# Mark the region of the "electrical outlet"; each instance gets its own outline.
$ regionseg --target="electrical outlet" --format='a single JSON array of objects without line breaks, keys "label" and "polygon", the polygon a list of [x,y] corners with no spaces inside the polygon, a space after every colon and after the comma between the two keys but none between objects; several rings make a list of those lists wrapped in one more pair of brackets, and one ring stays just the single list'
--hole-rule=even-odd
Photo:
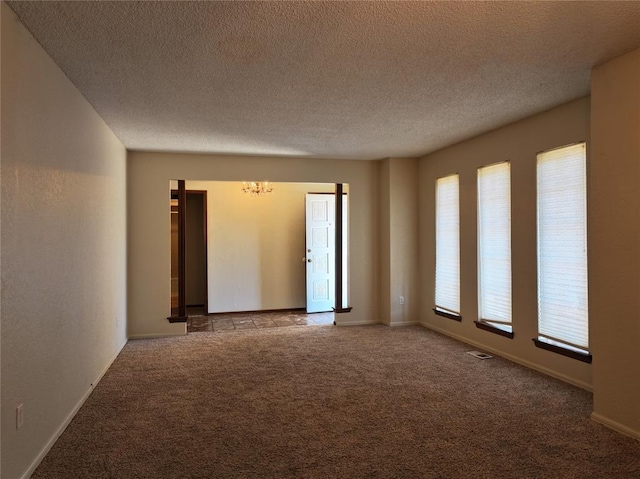
[{"label": "electrical outlet", "polygon": [[23,409],[23,405],[21,402],[16,408],[16,429],[20,429],[22,427],[24,419]]},{"label": "electrical outlet", "polygon": [[399,299],[399,303],[400,305],[404,305],[405,303],[405,298],[404,296],[400,296]]}]

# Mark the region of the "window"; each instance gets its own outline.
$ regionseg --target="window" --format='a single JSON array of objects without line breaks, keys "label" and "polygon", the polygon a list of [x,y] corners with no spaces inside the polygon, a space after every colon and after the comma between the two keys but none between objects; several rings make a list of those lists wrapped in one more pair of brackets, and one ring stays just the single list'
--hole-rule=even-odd
[{"label": "window", "polygon": [[460,311],[460,265],[459,242],[459,176],[456,174],[441,178],[436,181],[436,246],[435,313],[452,319],[461,320]]},{"label": "window", "polygon": [[475,324],[480,328],[512,338],[513,334],[512,323],[511,238],[510,162],[504,162],[483,167],[478,170],[478,294],[479,319]]},{"label": "window", "polygon": [[538,260],[538,336],[534,341],[537,346],[589,362],[591,358],[588,351],[587,243],[586,220],[586,145],[582,143],[540,153],[537,158],[537,236]]}]

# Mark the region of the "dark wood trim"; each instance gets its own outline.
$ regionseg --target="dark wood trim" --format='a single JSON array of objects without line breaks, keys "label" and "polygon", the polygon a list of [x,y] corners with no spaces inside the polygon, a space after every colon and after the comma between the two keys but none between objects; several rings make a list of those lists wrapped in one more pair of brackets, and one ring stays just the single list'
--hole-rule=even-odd
[{"label": "dark wood trim", "polygon": [[343,307],[343,297],[342,293],[343,285],[343,273],[342,269],[343,263],[343,203],[342,199],[343,193],[343,183],[336,183],[335,188],[335,304],[334,311],[340,311]]},{"label": "dark wood trim", "polygon": [[186,197],[185,180],[178,180],[178,315],[179,319],[187,317],[186,310],[186,205]]},{"label": "dark wood trim", "polygon": [[541,341],[537,337],[532,339],[536,347],[549,351],[574,359],[587,363],[592,364],[592,355],[588,353],[582,353],[565,348],[560,346],[554,345]]},{"label": "dark wood trim", "polygon": [[346,307],[344,308],[338,308],[340,309],[333,308],[333,312],[338,314],[341,313],[346,313],[351,312],[353,308],[351,307]]},{"label": "dark wood trim", "polygon": [[503,330],[495,327],[487,323],[479,321],[474,321],[477,328],[502,336],[513,339],[514,333]]},{"label": "dark wood trim", "polygon": [[[170,189],[170,203],[171,223],[173,223],[173,216],[174,214],[178,215],[179,213],[177,204],[178,198],[178,189]],[[170,323],[172,319],[177,318],[177,313],[178,305],[173,306],[173,285],[171,291],[171,316],[167,317]],[[171,247],[173,250],[174,242],[173,237],[171,233],[170,239]],[[173,269],[173,252],[171,255],[171,266]],[[179,291],[176,291],[176,300],[179,293]],[[176,262],[179,260],[176,252]],[[176,216],[176,229],[177,227],[177,220],[178,216]],[[179,285],[179,279],[177,276],[176,278]],[[172,275],[171,279],[172,283],[174,278]],[[176,202],[175,206],[173,203],[174,199]],[[176,264],[176,270],[178,267]]]},{"label": "dark wood trim", "polygon": [[171,316],[167,318],[170,324],[171,323],[186,323],[188,318],[187,316]]},{"label": "dark wood trim", "polygon": [[204,310],[206,314],[209,309],[209,303],[208,305],[209,295],[208,270],[208,214],[207,205],[208,201],[207,196],[208,192],[204,190],[203,195],[203,220],[204,242]]},{"label": "dark wood trim", "polygon": [[433,310],[436,315],[451,319],[460,322],[462,321],[462,317],[461,315],[445,311],[437,308],[433,308]]}]

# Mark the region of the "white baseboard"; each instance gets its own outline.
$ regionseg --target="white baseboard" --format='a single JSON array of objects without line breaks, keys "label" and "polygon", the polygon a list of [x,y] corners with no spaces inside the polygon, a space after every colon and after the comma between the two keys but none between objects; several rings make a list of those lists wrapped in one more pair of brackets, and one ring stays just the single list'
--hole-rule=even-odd
[{"label": "white baseboard", "polygon": [[419,325],[420,323],[416,321],[409,321],[395,322],[390,324],[386,322],[382,321],[383,322],[377,321],[340,321],[336,322],[337,326],[351,326],[374,325],[378,325],[380,324],[391,327],[406,326],[415,325]]},{"label": "white baseboard", "polygon": [[387,325],[391,327],[405,326],[416,325],[421,324],[417,321],[402,321],[398,322],[393,322]]},{"label": "white baseboard", "polygon": [[151,339],[158,338],[177,337],[184,336],[187,334],[185,330],[185,333],[181,334],[170,333],[152,334],[129,335],[129,340]]},{"label": "white baseboard", "polygon": [[608,418],[597,413],[593,412],[591,415],[591,419],[597,422],[618,432],[631,437],[637,440],[640,440],[640,431],[637,431]]},{"label": "white baseboard", "polygon": [[70,423],[90,395],[93,390],[118,356],[127,343],[126,339],[117,349],[115,353],[107,363],[90,386],[47,442],[43,448],[28,468],[21,477],[21,479],[28,479],[35,471],[38,466]]},{"label": "white baseboard", "polygon": [[336,321],[336,325],[339,326],[354,326],[371,325],[380,324],[379,322],[373,321],[360,321],[338,320],[340,321]]},{"label": "white baseboard", "polygon": [[592,392],[592,386],[588,384],[539,365],[504,352],[498,349],[492,348],[480,343],[423,322],[419,323],[425,327],[475,347],[492,353],[529,368],[586,390]]}]

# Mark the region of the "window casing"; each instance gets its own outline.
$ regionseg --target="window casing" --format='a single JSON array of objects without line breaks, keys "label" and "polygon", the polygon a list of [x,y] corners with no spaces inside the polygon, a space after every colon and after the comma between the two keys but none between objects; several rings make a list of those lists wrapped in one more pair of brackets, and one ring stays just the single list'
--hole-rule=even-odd
[{"label": "window casing", "polygon": [[503,162],[479,168],[477,180],[478,194],[478,318],[477,326],[498,333],[513,338],[512,317],[511,240],[511,209],[510,162]]},{"label": "window casing", "polygon": [[459,320],[460,316],[460,262],[459,233],[459,174],[453,174],[436,180],[436,266],[435,289],[435,312],[440,315]]},{"label": "window casing", "polygon": [[582,143],[540,153],[537,157],[537,243],[538,301],[538,336],[534,341],[538,346],[561,353],[565,351],[574,354],[566,354],[580,359],[580,355],[589,358],[587,250],[586,145]]}]

